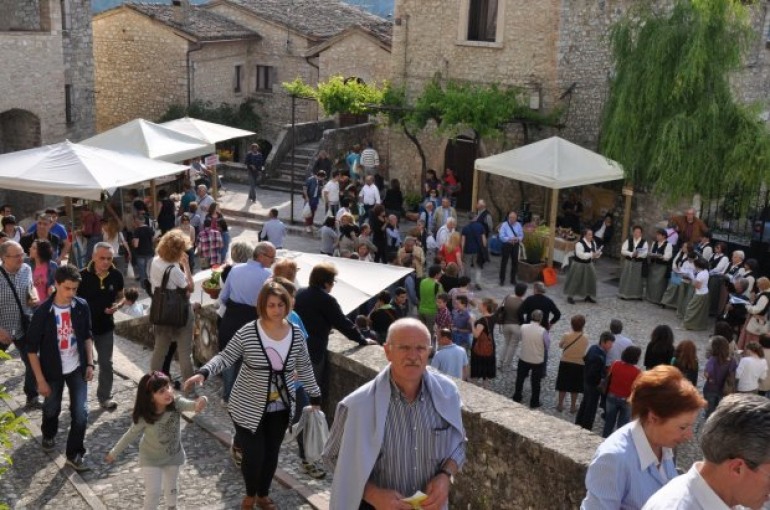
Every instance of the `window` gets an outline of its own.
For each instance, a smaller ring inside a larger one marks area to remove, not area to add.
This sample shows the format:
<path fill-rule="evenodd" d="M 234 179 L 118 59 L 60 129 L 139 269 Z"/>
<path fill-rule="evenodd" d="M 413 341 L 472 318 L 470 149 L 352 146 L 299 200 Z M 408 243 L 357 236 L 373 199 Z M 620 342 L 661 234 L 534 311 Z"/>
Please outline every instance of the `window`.
<path fill-rule="evenodd" d="M 498 0 L 469 0 L 467 40 L 471 41 L 496 42 L 498 11 Z"/>
<path fill-rule="evenodd" d="M 256 65 L 256 91 L 261 91 L 272 92 L 275 79 L 275 68 L 271 66 L 266 66 Z"/>
<path fill-rule="evenodd" d="M 70 25 L 70 14 L 68 5 L 67 0 L 60 0 L 61 14 L 61 26 L 64 36 L 69 35 Z"/>
<path fill-rule="evenodd" d="M 65 85 L 65 120 L 68 125 L 73 123 L 72 94 L 72 85 Z"/>
<path fill-rule="evenodd" d="M 242 73 L 242 65 L 236 65 L 234 69 L 234 80 L 233 89 L 234 93 L 241 93 Z"/>

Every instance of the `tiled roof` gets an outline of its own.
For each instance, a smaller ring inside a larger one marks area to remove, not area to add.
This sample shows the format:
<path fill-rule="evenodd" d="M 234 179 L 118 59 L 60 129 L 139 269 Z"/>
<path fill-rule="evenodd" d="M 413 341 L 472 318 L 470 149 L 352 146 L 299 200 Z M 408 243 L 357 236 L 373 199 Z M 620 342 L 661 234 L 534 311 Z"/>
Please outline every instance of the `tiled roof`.
<path fill-rule="evenodd" d="M 259 34 L 220 15 L 197 6 L 190 5 L 187 9 L 187 14 L 182 22 L 176 11 L 183 8 L 178 6 L 138 3 L 127 3 L 125 5 L 170 27 L 185 33 L 200 41 L 212 41 L 225 39 L 258 38 Z"/>
<path fill-rule="evenodd" d="M 252 12 L 258 16 L 291 28 L 318 42 L 329 38 L 353 26 L 358 26 L 369 32 L 383 42 L 390 45 L 392 33 L 392 22 L 386 19 L 367 12 L 360 8 L 335 0 L 227 0 L 232 3 L 240 6 Z"/>

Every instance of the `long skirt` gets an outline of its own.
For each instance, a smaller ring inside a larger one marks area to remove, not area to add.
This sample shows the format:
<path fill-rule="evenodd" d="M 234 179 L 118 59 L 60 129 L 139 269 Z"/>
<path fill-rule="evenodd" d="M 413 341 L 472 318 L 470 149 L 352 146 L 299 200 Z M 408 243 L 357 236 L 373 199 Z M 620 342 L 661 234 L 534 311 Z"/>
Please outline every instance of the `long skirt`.
<path fill-rule="evenodd" d="M 720 275 L 710 275 L 708 283 L 709 309 L 709 316 L 716 316 L 720 310 L 720 297 L 722 286 L 723 288 L 724 277 Z"/>
<path fill-rule="evenodd" d="M 682 288 L 679 295 L 679 300 L 677 304 L 677 312 L 676 314 L 678 318 L 683 320 L 688 306 L 691 300 L 694 295 L 694 288 L 692 284 L 686 284 L 682 283 Z"/>
<path fill-rule="evenodd" d="M 664 293 L 662 295 L 660 304 L 668 308 L 677 309 L 680 299 L 681 295 L 685 289 L 686 285 L 682 283 L 676 284 L 669 282 Z"/>
<path fill-rule="evenodd" d="M 492 379 L 496 377 L 496 359 L 495 355 L 489 356 L 480 356 L 476 355 L 471 352 L 470 367 L 470 377 L 475 378 Z"/>
<path fill-rule="evenodd" d="M 649 273 L 647 279 L 646 300 L 655 304 L 661 304 L 661 300 L 666 289 L 668 281 L 666 277 L 667 269 L 666 265 L 651 263 L 649 269 Z"/>
<path fill-rule="evenodd" d="M 593 263 L 586 263 L 572 262 L 564 287 L 564 294 L 569 297 L 590 297 L 595 298 L 597 291 L 597 277 L 594 265 Z"/>
<path fill-rule="evenodd" d="M 620 279 L 618 297 L 625 299 L 642 299 L 644 295 L 643 292 L 643 286 L 644 282 L 642 274 L 643 261 L 625 260 Z"/>
<path fill-rule="evenodd" d="M 560 361 L 558 369 L 557 377 L 555 386 L 557 391 L 560 391 L 574 393 L 583 393 L 584 381 L 584 365 L 570 362 Z"/>
<path fill-rule="evenodd" d="M 687 306 L 684 316 L 684 326 L 686 330 L 701 331 L 708 329 L 709 315 L 708 316 L 710 302 L 708 294 L 695 294 L 690 300 Z"/>

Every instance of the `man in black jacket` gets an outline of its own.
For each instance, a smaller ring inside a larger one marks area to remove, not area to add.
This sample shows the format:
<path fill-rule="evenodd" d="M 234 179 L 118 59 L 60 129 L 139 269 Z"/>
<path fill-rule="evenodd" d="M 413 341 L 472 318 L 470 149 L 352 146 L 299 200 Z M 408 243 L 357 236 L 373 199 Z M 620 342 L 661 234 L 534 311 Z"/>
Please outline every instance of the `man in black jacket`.
<path fill-rule="evenodd" d="M 525 299 L 522 303 L 518 311 L 518 316 L 519 324 L 526 324 L 531 322 L 530 314 L 536 310 L 540 310 L 544 313 L 540 324 L 548 330 L 561 318 L 561 312 L 555 304 L 549 297 L 545 296 L 546 288 L 542 282 L 535 282 L 533 285 L 533 294 Z"/>
<path fill-rule="evenodd" d="M 577 414 L 575 423 L 585 429 L 592 430 L 601 394 L 598 387 L 605 374 L 606 354 L 613 346 L 615 339 L 614 335 L 609 331 L 605 331 L 600 336 L 598 343 L 591 346 L 584 357 L 585 366 L 584 369 L 584 394 Z"/>
<path fill-rule="evenodd" d="M 327 349 L 330 330 L 334 328 L 351 340 L 357 342 L 360 346 L 377 345 L 375 340 L 365 338 L 351 321 L 344 314 L 338 302 L 330 293 L 336 280 L 337 270 L 332 263 L 321 263 L 313 267 L 309 277 L 309 287 L 300 290 L 297 294 L 294 308 L 304 324 L 308 333 L 307 344 L 316 379 L 321 389 L 322 396 L 326 399 L 328 386 L 327 372 L 328 362 Z"/>

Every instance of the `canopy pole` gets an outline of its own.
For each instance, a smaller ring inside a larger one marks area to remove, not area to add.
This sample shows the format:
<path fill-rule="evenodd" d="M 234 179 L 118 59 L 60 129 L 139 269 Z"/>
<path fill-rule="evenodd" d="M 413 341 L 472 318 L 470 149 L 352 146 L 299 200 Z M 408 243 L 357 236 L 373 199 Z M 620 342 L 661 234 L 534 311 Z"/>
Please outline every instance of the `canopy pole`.
<path fill-rule="evenodd" d="M 478 189 L 479 173 L 480 171 L 474 168 L 473 177 L 472 189 L 471 204 L 471 210 L 475 210 L 476 205 L 478 201 Z"/>
<path fill-rule="evenodd" d="M 212 165 L 212 171 L 211 190 L 211 194 L 215 201 L 217 201 L 218 189 L 218 164 L 214 164 L 216 165 Z"/>
<path fill-rule="evenodd" d="M 155 179 L 150 180 L 150 190 L 151 198 L 150 211 L 152 212 L 152 216 L 155 217 L 157 216 L 157 212 L 155 211 L 157 202 L 157 188 Z"/>
<path fill-rule="evenodd" d="M 549 216 L 549 228 L 548 251 L 548 256 L 547 267 L 552 268 L 554 263 L 555 240 L 556 232 L 556 223 L 558 211 L 558 205 L 559 189 L 551 189 L 551 200 Z"/>
<path fill-rule="evenodd" d="M 74 241 L 75 222 L 73 202 L 71 197 L 64 197 L 65 206 L 65 210 L 68 220 L 70 227 L 70 232 L 72 233 Z"/>
<path fill-rule="evenodd" d="M 623 221 L 622 226 L 622 232 L 620 237 L 621 241 L 625 239 L 628 234 L 630 228 L 631 214 L 632 203 L 632 199 L 634 192 L 632 185 L 629 184 L 623 187 L 622 192 L 625 198 L 624 207 Z"/>

